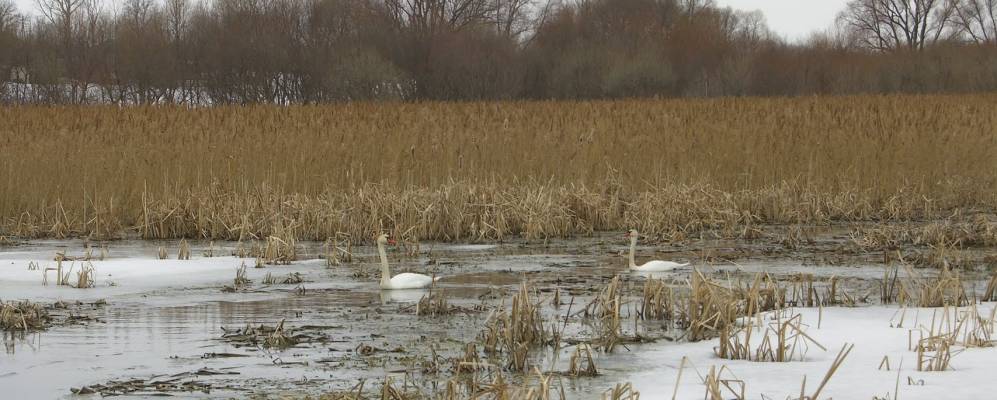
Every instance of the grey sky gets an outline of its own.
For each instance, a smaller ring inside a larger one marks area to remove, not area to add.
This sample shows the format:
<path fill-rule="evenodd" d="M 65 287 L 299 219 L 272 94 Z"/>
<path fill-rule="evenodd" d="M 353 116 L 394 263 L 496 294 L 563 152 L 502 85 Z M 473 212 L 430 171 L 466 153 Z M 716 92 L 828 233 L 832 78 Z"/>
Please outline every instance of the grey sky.
<path fill-rule="evenodd" d="M 824 30 L 832 24 L 838 12 L 842 10 L 847 0 L 715 0 L 720 5 L 749 11 L 759 9 L 765 14 L 768 25 L 774 31 L 790 40 L 805 38 L 809 33 L 818 30 Z M 21 11 L 35 11 L 35 0 L 14 0 Z M 108 3 L 112 3 L 116 0 L 104 0 Z"/>
<path fill-rule="evenodd" d="M 716 0 L 717 4 L 747 11 L 760 10 L 764 13 L 769 28 L 786 38 L 790 40 L 805 39 L 809 33 L 826 29 L 832 25 L 837 15 L 845 6 L 848 0 Z"/>

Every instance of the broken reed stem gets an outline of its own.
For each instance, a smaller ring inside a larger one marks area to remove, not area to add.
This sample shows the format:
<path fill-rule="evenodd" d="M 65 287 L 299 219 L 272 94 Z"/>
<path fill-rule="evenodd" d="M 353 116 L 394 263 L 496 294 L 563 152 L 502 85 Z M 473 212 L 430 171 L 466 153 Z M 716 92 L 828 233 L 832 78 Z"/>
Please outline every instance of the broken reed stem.
<path fill-rule="evenodd" d="M 814 393 L 810 398 L 812 400 L 818 400 L 821 392 L 834 374 L 854 347 L 854 344 L 845 343 L 839 352 L 832 364 Z"/>

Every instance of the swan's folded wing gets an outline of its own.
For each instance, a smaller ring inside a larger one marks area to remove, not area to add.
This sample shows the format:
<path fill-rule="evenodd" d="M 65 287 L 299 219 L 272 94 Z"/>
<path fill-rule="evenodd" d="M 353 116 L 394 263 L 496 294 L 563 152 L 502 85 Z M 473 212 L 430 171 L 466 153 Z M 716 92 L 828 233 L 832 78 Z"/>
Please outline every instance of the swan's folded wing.
<path fill-rule="evenodd" d="M 417 289 L 429 287 L 433 282 L 433 278 L 427 275 L 412 273 L 401 273 L 391 278 L 391 288 L 396 289 Z"/>

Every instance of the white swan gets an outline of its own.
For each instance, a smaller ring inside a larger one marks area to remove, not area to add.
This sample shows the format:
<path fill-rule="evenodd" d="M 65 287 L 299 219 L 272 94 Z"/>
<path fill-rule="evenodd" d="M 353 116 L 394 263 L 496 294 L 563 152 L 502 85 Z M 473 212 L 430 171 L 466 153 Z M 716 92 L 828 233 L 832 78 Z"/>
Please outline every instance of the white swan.
<path fill-rule="evenodd" d="M 688 266 L 690 263 L 678 263 L 670 261 L 653 260 L 639 266 L 635 262 L 635 251 L 638 238 L 638 232 L 635 230 L 630 230 L 626 235 L 626 237 L 630 238 L 629 267 L 632 270 L 644 272 L 664 272 L 671 271 L 677 268 Z"/>
<path fill-rule="evenodd" d="M 390 242 L 387 234 L 381 234 L 377 239 L 377 244 L 381 262 L 381 272 L 380 289 L 385 290 L 420 289 L 432 286 L 433 282 L 440 279 L 439 277 L 434 278 L 426 275 L 413 273 L 402 273 L 392 277 L 387 258 L 386 252 L 384 246 Z"/>

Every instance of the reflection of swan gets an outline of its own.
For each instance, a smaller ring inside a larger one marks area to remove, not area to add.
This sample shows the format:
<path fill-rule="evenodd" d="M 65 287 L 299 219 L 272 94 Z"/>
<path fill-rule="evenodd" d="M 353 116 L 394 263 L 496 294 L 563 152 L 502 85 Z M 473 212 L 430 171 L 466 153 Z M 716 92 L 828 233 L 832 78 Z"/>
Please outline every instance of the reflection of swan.
<path fill-rule="evenodd" d="M 413 273 L 402 273 L 392 277 L 384 247 L 389 241 L 387 234 L 381 234 L 377 239 L 378 250 L 381 262 L 381 272 L 380 289 L 385 290 L 416 289 L 426 288 L 432 285 L 434 281 L 441 279 L 438 277 L 434 278 L 426 275 Z"/>
<path fill-rule="evenodd" d="M 429 292 L 426 290 L 414 289 L 412 290 L 384 290 L 380 291 L 380 299 L 382 304 L 393 303 L 416 303 L 420 301 L 422 297 Z"/>
<path fill-rule="evenodd" d="M 665 272 L 673 270 L 680 267 L 684 267 L 690 265 L 687 263 L 678 263 L 670 261 L 653 260 L 639 266 L 635 264 L 635 251 L 638 238 L 638 232 L 635 230 L 631 230 L 625 235 L 631 240 L 629 256 L 629 268 L 632 270 L 644 272 Z"/>

